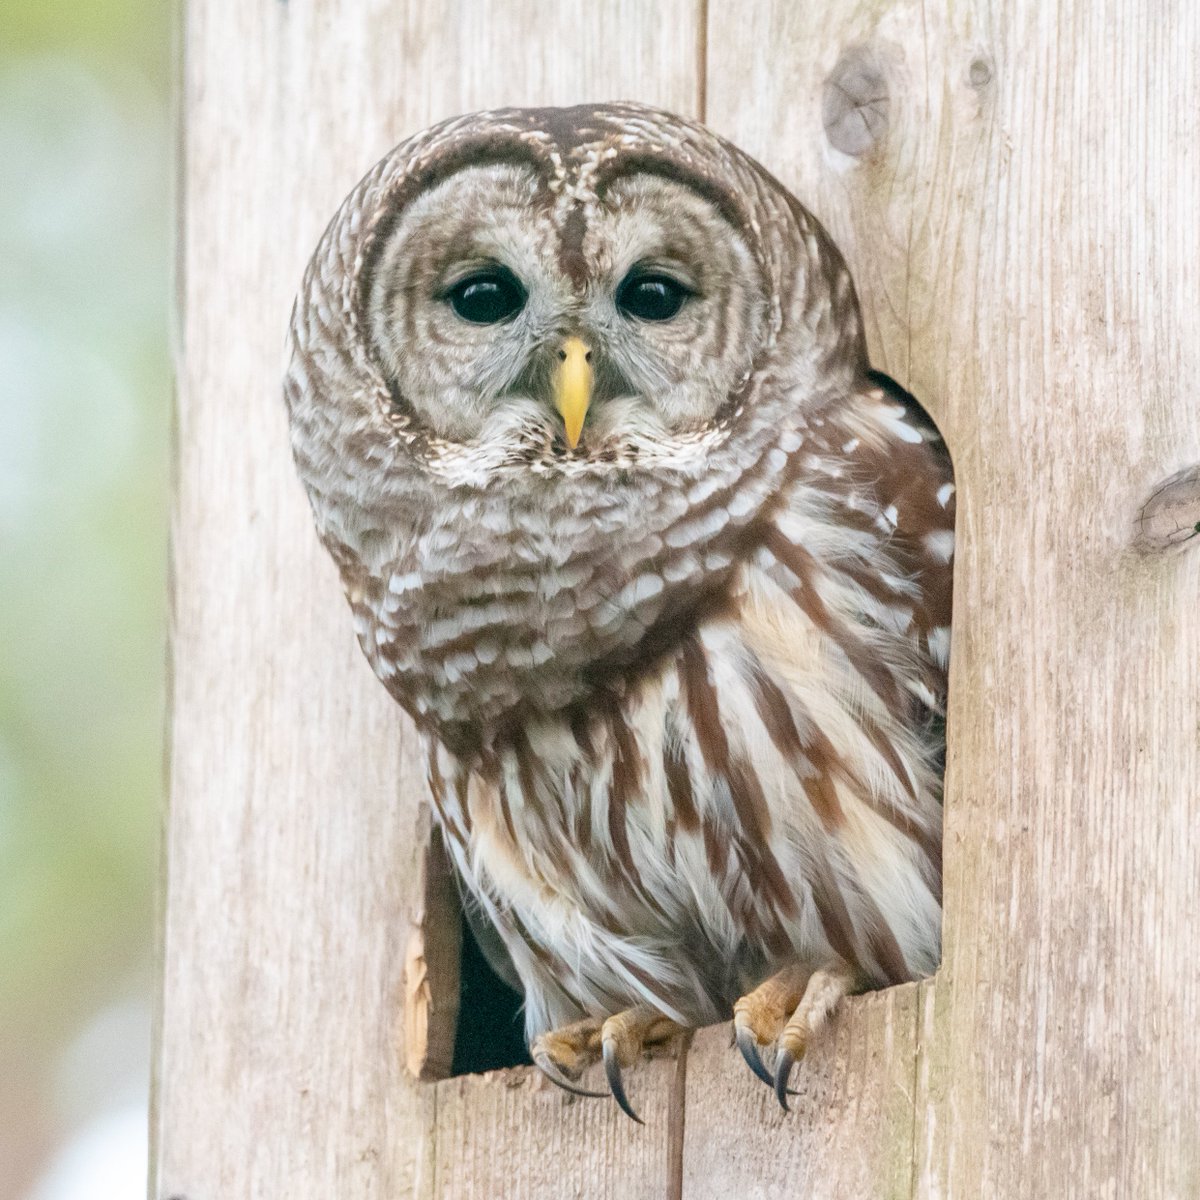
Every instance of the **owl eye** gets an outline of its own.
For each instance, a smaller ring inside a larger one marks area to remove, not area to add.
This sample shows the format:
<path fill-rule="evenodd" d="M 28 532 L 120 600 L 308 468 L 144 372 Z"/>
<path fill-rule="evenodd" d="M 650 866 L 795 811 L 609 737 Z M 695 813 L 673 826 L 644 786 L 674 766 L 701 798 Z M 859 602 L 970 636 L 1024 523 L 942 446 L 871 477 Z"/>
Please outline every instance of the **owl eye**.
<path fill-rule="evenodd" d="M 446 293 L 446 298 L 457 315 L 464 320 L 474 324 L 495 324 L 514 317 L 525 306 L 526 294 L 521 285 L 510 272 L 496 267 L 470 275 L 456 284 Z"/>
<path fill-rule="evenodd" d="M 623 313 L 641 320 L 659 322 L 670 320 L 679 312 L 691 291 L 672 277 L 661 274 L 631 274 L 619 285 L 616 295 L 616 305 Z"/>

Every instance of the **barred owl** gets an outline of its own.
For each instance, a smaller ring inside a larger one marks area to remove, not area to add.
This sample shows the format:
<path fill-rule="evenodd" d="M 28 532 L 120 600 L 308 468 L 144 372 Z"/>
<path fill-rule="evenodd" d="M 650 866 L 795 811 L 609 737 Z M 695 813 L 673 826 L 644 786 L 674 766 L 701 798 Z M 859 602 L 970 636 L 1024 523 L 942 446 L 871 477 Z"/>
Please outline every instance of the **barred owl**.
<path fill-rule="evenodd" d="M 294 454 L 323 541 L 336 562 L 368 663 L 424 735 L 435 818 L 473 902 L 502 939 L 524 990 L 526 1033 L 535 1062 L 562 1086 L 578 1091 L 581 1070 L 602 1059 L 610 1092 L 632 1116 L 621 1073 L 648 1043 L 731 1016 L 740 1052 L 786 1107 L 790 1068 L 846 993 L 929 975 L 939 961 L 942 721 L 949 639 L 954 492 L 949 461 L 935 430 L 910 396 L 869 367 L 855 289 L 840 255 L 815 219 L 756 161 L 697 124 L 632 103 L 554 110 L 503 110 L 452 119 L 408 140 L 382 160 L 348 196 L 313 253 L 293 314 L 285 389 Z"/>

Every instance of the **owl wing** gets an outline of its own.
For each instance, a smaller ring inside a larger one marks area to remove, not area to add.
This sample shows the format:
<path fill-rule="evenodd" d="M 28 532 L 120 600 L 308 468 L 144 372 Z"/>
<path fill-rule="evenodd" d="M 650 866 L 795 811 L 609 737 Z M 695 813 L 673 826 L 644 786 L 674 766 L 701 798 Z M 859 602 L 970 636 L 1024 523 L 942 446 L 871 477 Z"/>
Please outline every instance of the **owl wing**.
<path fill-rule="evenodd" d="M 884 510 L 895 513 L 895 527 L 889 540 L 889 550 L 916 583 L 911 632 L 931 667 L 931 683 L 942 706 L 945 700 L 952 604 L 954 543 L 956 507 L 953 470 L 948 450 L 934 422 L 917 399 L 881 371 L 867 373 L 886 402 L 890 402 L 902 432 L 885 455 L 867 454 L 863 462 L 863 474 L 874 480 L 873 491 Z"/>
<path fill-rule="evenodd" d="M 812 941 L 823 940 L 864 979 L 897 983 L 936 967 L 941 875 L 940 826 L 942 735 L 949 639 L 954 515 L 951 467 L 940 437 L 917 403 L 898 387 L 876 380 L 823 421 L 805 451 L 804 476 L 786 496 L 746 567 L 734 645 L 718 644 L 711 630 L 709 661 L 741 659 L 738 678 L 728 678 L 722 711 L 741 755 L 757 771 L 756 791 L 767 799 L 768 848 L 820 919 Z"/>

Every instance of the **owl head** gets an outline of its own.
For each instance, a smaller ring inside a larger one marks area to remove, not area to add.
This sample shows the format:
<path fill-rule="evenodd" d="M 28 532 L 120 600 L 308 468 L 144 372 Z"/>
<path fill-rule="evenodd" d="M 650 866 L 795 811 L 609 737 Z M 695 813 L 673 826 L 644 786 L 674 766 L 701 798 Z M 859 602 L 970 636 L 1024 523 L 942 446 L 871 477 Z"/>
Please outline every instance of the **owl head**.
<path fill-rule="evenodd" d="M 371 426 L 386 440 L 398 435 L 437 456 L 472 447 L 496 467 L 659 459 L 708 435 L 729 432 L 758 372 L 773 372 L 774 386 L 812 395 L 817 377 L 865 365 L 861 326 L 851 282 L 837 252 L 813 218 L 754 160 L 695 123 L 641 105 L 505 110 L 456 118 L 403 143 L 361 182 L 331 225 L 306 278 L 310 310 L 327 314 L 325 334 L 335 333 L 354 361 L 313 365 L 353 369 L 368 386 L 348 390 L 335 381 L 314 395 L 355 411 L 327 412 L 325 425 L 353 425 L 359 450 Z M 294 415 L 302 419 L 313 390 L 288 389 Z M 309 331 L 300 321 L 295 343 L 302 351 Z"/>

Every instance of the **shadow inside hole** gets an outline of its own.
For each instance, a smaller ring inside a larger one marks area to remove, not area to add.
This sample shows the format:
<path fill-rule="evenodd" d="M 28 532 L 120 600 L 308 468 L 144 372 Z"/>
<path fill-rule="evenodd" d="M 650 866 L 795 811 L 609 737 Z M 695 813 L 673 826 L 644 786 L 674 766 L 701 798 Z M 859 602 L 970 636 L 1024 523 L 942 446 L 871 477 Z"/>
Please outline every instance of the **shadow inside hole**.
<path fill-rule="evenodd" d="M 462 914 L 462 934 L 459 977 L 460 1001 L 451 1073 L 456 1075 L 477 1073 L 520 1065 L 531 1063 L 525 1043 L 522 1007 L 522 996 L 501 979 L 491 967 L 479 946 L 469 921 Z"/>

